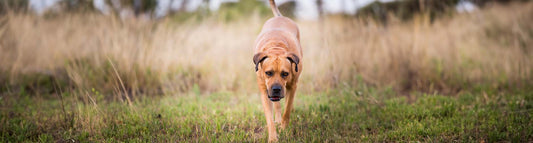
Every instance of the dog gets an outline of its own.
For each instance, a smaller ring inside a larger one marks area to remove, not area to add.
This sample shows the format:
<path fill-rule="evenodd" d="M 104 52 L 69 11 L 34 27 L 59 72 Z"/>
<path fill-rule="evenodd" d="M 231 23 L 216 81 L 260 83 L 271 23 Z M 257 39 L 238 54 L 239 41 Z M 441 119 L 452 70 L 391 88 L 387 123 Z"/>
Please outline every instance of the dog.
<path fill-rule="evenodd" d="M 285 129 L 288 125 L 297 86 L 299 76 L 302 71 L 302 49 L 300 43 L 299 29 L 294 21 L 286 17 L 282 16 L 273 0 L 269 0 L 272 11 L 275 16 L 265 22 L 260 33 L 255 42 L 253 61 L 255 65 L 255 70 L 258 84 L 261 94 L 261 99 L 267 123 L 268 133 L 268 142 L 276 142 L 278 139 L 275 124 L 281 122 L 281 128 Z M 285 109 L 283 115 L 281 113 L 281 106 L 279 101 L 286 97 Z M 275 121 L 273 121 L 272 108 L 272 103 L 274 104 L 275 114 Z"/>

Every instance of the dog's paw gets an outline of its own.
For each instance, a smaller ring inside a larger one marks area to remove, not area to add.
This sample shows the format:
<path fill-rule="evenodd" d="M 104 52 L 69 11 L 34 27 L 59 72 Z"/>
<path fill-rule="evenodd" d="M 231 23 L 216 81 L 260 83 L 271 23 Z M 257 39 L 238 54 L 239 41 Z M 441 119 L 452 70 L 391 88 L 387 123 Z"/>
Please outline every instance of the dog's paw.
<path fill-rule="evenodd" d="M 289 123 L 288 121 L 282 121 L 280 127 L 282 129 L 286 129 L 288 127 Z"/>
<path fill-rule="evenodd" d="M 272 135 L 274 136 L 269 136 L 268 142 L 271 143 L 273 143 L 278 142 L 278 138 L 277 135 Z"/>
<path fill-rule="evenodd" d="M 284 124 L 281 124 L 280 127 L 283 131 L 284 130 L 286 129 L 288 125 Z"/>
<path fill-rule="evenodd" d="M 268 142 L 270 143 L 274 143 L 278 142 L 278 139 L 276 138 L 269 138 Z"/>

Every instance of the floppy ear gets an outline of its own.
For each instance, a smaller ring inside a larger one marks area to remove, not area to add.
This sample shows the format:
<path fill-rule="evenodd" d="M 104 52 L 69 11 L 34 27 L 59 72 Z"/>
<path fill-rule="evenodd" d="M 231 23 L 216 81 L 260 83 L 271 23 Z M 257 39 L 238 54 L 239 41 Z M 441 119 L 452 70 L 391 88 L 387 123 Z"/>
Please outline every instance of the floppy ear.
<path fill-rule="evenodd" d="M 299 57 L 297 55 L 293 53 L 289 53 L 287 57 L 287 58 L 291 63 L 295 63 L 295 71 L 298 72 Z"/>
<path fill-rule="evenodd" d="M 255 70 L 257 73 L 258 69 L 258 64 L 265 60 L 267 57 L 267 55 L 262 52 L 258 52 L 260 53 L 255 54 L 253 58 L 253 61 L 255 65 Z"/>

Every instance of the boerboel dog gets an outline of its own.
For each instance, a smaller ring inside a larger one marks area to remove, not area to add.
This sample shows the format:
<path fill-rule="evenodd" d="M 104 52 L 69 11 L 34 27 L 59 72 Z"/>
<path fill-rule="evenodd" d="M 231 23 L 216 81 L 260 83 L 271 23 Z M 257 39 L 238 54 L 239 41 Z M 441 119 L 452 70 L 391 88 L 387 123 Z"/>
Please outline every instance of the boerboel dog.
<path fill-rule="evenodd" d="M 297 87 L 298 78 L 303 69 L 301 60 L 302 58 L 302 51 L 299 38 L 299 31 L 295 22 L 286 17 L 282 16 L 275 4 L 274 0 L 270 0 L 270 6 L 275 16 L 267 21 L 264 25 L 261 32 L 255 42 L 253 62 L 255 66 L 257 81 L 261 94 L 261 99 L 267 123 L 268 133 L 268 142 L 276 142 L 278 139 L 275 124 L 281 122 L 281 128 L 284 129 L 288 126 L 290 114 Z M 281 110 L 281 106 L 279 101 L 286 96 L 285 110 L 282 117 Z M 272 113 L 272 103 L 274 104 L 275 114 L 275 122 Z"/>

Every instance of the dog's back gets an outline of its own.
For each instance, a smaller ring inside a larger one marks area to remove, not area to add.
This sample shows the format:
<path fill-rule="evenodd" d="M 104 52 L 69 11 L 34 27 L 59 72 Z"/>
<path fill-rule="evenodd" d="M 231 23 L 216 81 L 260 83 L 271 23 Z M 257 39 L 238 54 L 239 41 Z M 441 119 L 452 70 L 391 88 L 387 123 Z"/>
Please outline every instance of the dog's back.
<path fill-rule="evenodd" d="M 254 52 L 259 52 L 264 51 L 269 49 L 263 49 L 271 47 L 269 42 L 277 42 L 275 44 L 285 44 L 282 46 L 275 46 L 278 47 L 285 47 L 288 53 L 289 52 L 297 53 L 300 57 L 302 54 L 301 49 L 299 43 L 299 31 L 297 25 L 290 19 L 286 17 L 281 16 L 277 16 L 268 20 L 264 25 L 260 34 L 257 38 L 255 42 L 256 48 L 255 46 Z"/>
<path fill-rule="evenodd" d="M 282 16 L 276 16 L 267 20 L 263 26 L 261 33 L 264 33 L 265 31 L 274 30 L 279 30 L 287 32 L 289 32 L 295 36 L 296 36 L 299 41 L 299 30 L 295 22 L 292 20 L 286 17 Z"/>

